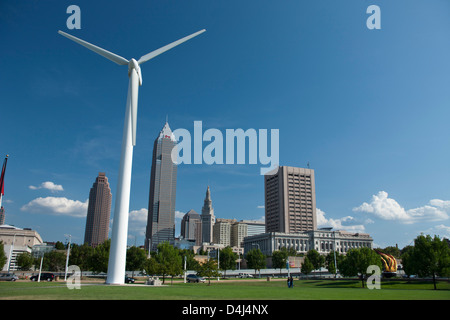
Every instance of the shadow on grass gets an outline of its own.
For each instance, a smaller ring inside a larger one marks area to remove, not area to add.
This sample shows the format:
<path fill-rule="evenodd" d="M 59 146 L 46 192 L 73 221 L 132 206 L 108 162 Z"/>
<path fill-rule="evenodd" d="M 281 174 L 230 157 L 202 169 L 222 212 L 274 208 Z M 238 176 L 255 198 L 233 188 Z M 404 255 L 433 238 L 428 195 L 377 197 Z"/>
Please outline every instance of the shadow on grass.
<path fill-rule="evenodd" d="M 335 280 L 331 281 L 323 280 L 316 280 L 312 281 L 308 281 L 308 283 L 317 287 L 339 288 L 350 288 L 361 287 L 361 281 L 357 280 Z"/>
<path fill-rule="evenodd" d="M 433 282 L 429 280 L 413 280 L 415 281 L 400 279 L 381 279 L 381 287 L 385 289 L 418 290 L 434 290 Z M 360 279 L 345 279 L 327 280 L 301 280 L 297 283 L 301 285 L 313 287 L 330 288 L 363 288 L 362 284 Z M 442 280 L 437 282 L 437 290 L 450 291 L 450 282 L 446 280 Z M 364 287 L 366 289 L 366 279 Z"/>

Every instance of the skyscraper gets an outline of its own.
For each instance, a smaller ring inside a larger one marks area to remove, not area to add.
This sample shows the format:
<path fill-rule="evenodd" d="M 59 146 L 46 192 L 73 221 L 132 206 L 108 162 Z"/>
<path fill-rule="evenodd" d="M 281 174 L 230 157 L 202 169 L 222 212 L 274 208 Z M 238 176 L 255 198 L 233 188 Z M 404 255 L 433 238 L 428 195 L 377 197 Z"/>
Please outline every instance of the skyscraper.
<path fill-rule="evenodd" d="M 108 179 L 103 172 L 100 172 L 90 191 L 85 233 L 85 238 L 84 242 L 94 247 L 102 243 L 108 239 L 109 228 L 112 196 L 111 191 L 109 186 Z"/>
<path fill-rule="evenodd" d="M 184 239 L 195 240 L 197 245 L 201 245 L 202 236 L 201 229 L 201 218 L 198 213 L 191 209 L 191 210 L 184 215 L 181 222 L 181 235 Z"/>
<path fill-rule="evenodd" d="M 155 251 L 158 244 L 167 241 L 173 244 L 175 236 L 175 210 L 176 194 L 177 164 L 173 163 L 171 155 L 172 151 L 177 145 L 176 139 L 170 128 L 167 121 L 154 142 L 150 187 L 145 247 Z"/>
<path fill-rule="evenodd" d="M 202 242 L 210 243 L 213 242 L 213 229 L 215 222 L 214 210 L 212 206 L 212 203 L 209 186 L 208 185 L 206 195 L 202 209 L 201 220 L 202 218 Z"/>
<path fill-rule="evenodd" d="M 265 175 L 265 212 L 266 232 L 274 232 L 295 233 L 317 229 L 316 216 L 316 209 L 315 186 L 314 170 L 302 168 L 281 166 Z"/>

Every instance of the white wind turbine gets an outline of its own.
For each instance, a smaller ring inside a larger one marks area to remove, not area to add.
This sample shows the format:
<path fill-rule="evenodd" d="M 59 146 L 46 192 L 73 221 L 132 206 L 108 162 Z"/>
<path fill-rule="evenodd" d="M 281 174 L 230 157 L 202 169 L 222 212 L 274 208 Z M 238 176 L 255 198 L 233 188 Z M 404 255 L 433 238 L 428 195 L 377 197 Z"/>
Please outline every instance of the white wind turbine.
<path fill-rule="evenodd" d="M 136 143 L 137 110 L 138 94 L 138 84 L 142 86 L 142 76 L 140 66 L 141 64 L 190 39 L 206 31 L 204 29 L 164 46 L 143 56 L 137 61 L 133 58 L 129 60 L 61 31 L 57 32 L 71 40 L 120 65 L 128 65 L 128 70 L 129 82 L 126 109 L 119 171 L 113 224 L 107 278 L 106 283 L 111 284 L 124 284 L 126 259 L 126 251 L 128 227 L 128 220 L 131 180 L 133 147 Z"/>

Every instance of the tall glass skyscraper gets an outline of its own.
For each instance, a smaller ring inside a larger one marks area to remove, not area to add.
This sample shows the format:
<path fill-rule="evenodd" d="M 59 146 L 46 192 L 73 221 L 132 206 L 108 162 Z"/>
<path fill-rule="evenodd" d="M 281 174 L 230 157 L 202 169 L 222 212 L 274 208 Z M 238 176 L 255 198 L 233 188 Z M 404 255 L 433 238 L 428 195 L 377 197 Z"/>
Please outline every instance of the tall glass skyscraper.
<path fill-rule="evenodd" d="M 177 165 L 173 163 L 171 155 L 172 149 L 177 147 L 176 139 L 170 128 L 168 123 L 166 122 L 159 135 L 154 142 L 153 155 L 151 173 L 150 188 L 145 247 L 155 251 L 158 244 L 167 241 L 172 244 L 174 243 L 175 233 L 175 211 L 176 193 Z"/>
<path fill-rule="evenodd" d="M 86 221 L 85 236 L 84 242 L 94 247 L 102 243 L 108 239 L 109 228 L 112 196 L 109 184 L 108 179 L 103 172 L 100 172 L 90 191 L 89 198 L 87 217 Z"/>

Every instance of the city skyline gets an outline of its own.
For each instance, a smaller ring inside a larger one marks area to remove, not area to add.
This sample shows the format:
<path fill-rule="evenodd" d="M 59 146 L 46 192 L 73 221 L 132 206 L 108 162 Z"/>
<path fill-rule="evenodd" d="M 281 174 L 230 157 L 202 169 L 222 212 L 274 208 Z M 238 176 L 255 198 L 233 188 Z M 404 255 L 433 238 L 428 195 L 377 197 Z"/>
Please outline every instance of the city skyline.
<path fill-rule="evenodd" d="M 165 3 L 134 1 L 140 9 L 137 13 L 123 10 L 124 5 L 81 0 L 74 3 L 81 8 L 81 29 L 69 30 L 66 25 L 68 4 L 57 1 L 40 4 L 7 0 L 0 5 L 0 36 L 6 45 L 0 53 L 0 83 L 2 134 L 0 141 L 0 157 L 9 156 L 2 203 L 6 212 L 6 224 L 36 230 L 45 241 L 65 241 L 65 234 L 70 234 L 74 243 L 83 243 L 89 193 L 93 176 L 106 171 L 114 198 L 117 184 L 123 115 L 127 80 L 122 69 L 61 37 L 56 31 L 61 30 L 124 56 L 139 55 L 203 28 L 208 30 L 194 46 L 184 45 L 157 58 L 145 68 L 144 84 L 140 89 L 136 145 L 133 160 L 128 245 L 143 245 L 145 238 L 153 140 L 168 115 L 172 130 L 186 129 L 194 136 L 194 121 L 202 121 L 203 130 L 216 129 L 224 134 L 227 129 L 279 129 L 279 165 L 306 168 L 308 163 L 315 173 L 317 226 L 371 234 L 375 246 L 409 245 L 420 232 L 450 238 L 450 160 L 449 93 L 450 72 L 448 31 L 450 27 L 450 3 L 442 1 L 373 0 L 381 9 L 381 30 L 370 30 L 366 25 L 368 4 L 357 0 L 288 2 L 256 1 L 218 3 L 209 1 Z M 264 178 L 260 174 L 261 163 L 251 164 L 182 164 L 178 166 L 175 235 L 179 236 L 181 216 L 192 209 L 201 213 L 206 186 L 210 185 L 213 195 L 215 216 L 223 219 L 260 220 L 264 217 Z"/>

